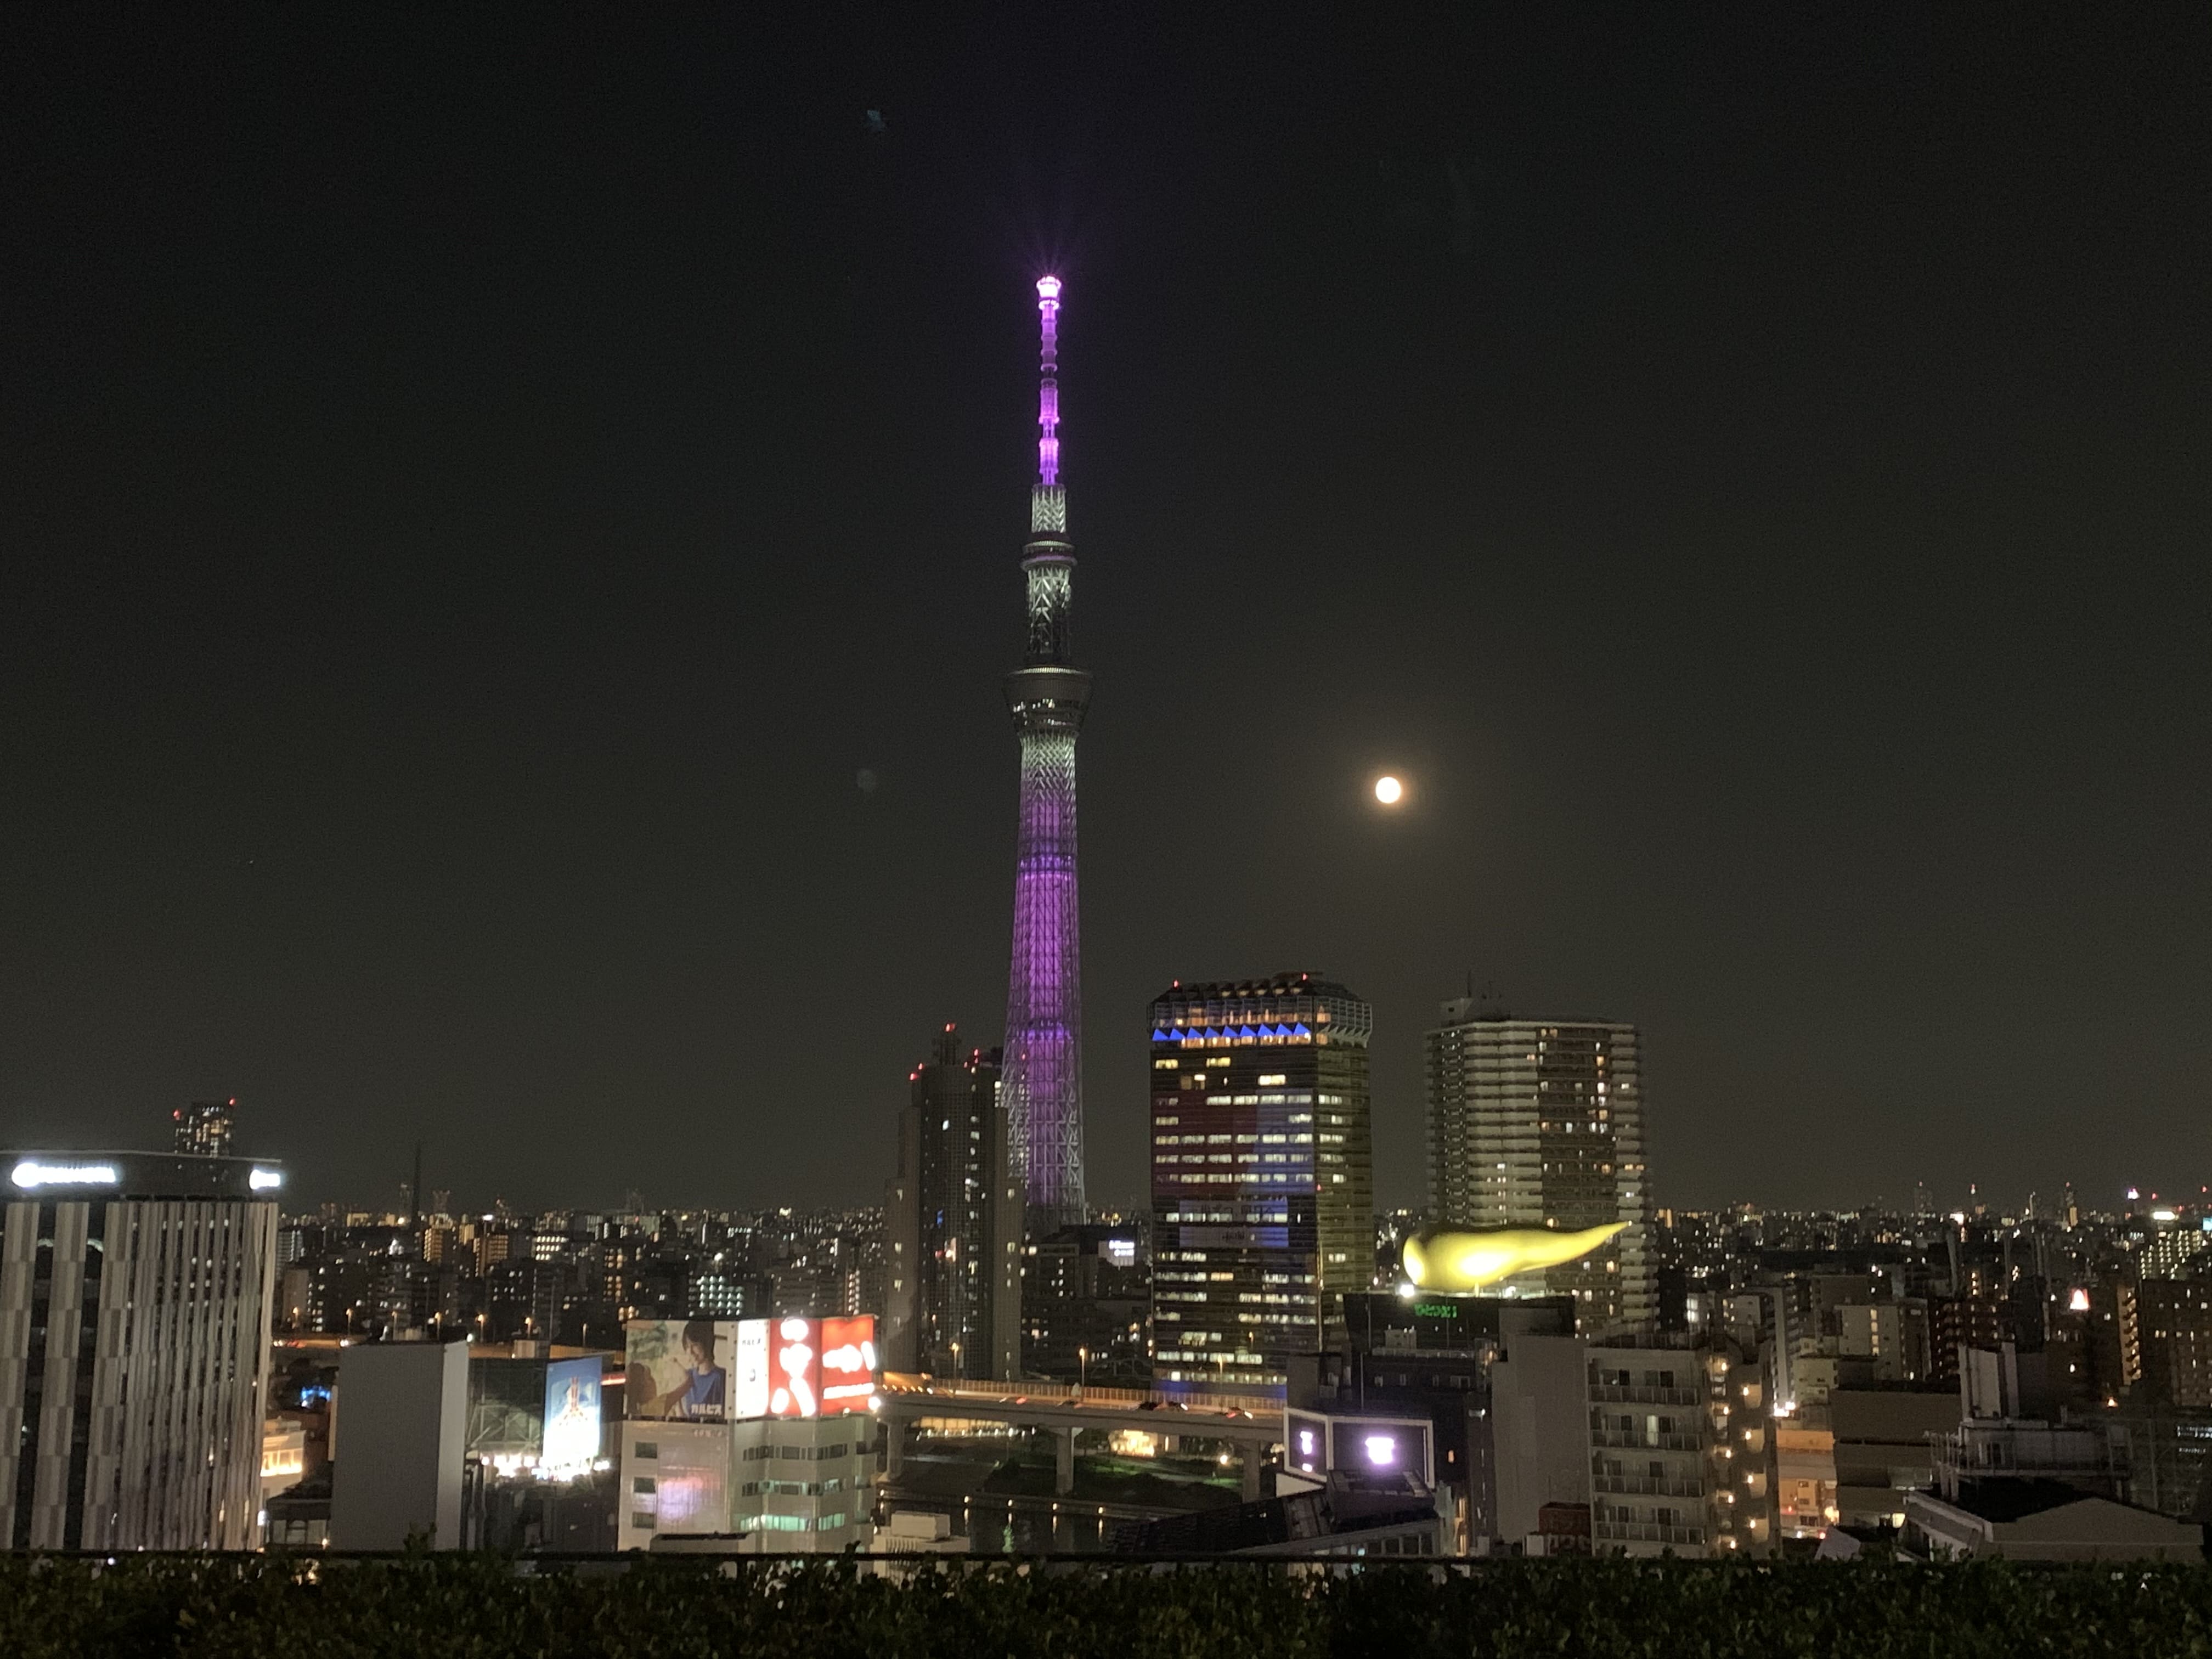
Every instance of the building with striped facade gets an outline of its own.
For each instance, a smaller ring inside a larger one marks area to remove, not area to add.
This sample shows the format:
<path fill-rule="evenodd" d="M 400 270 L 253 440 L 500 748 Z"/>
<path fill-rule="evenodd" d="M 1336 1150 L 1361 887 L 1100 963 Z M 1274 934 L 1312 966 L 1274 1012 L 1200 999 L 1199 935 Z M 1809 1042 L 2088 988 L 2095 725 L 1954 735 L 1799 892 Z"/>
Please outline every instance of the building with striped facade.
<path fill-rule="evenodd" d="M 0 1543 L 15 1549 L 244 1549 L 258 1546 L 262 1425 L 267 1389 L 280 1170 L 265 1161 L 141 1153 L 0 1153 Z"/>
<path fill-rule="evenodd" d="M 1589 1018 L 1524 1018 L 1480 1010 L 1470 997 L 1444 1002 L 1441 1024 L 1425 1035 L 1430 1221 L 1455 1227 L 1537 1227 L 1575 1231 L 1620 1221 L 1626 1229 L 1607 1244 L 1572 1261 L 1530 1272 L 1506 1286 L 1508 1295 L 1572 1295 L 1584 1328 L 1647 1328 L 1657 1319 L 1656 1272 L 1649 1242 L 1651 1207 L 1645 1168 L 1644 1105 L 1638 1030 L 1630 1024 Z"/>

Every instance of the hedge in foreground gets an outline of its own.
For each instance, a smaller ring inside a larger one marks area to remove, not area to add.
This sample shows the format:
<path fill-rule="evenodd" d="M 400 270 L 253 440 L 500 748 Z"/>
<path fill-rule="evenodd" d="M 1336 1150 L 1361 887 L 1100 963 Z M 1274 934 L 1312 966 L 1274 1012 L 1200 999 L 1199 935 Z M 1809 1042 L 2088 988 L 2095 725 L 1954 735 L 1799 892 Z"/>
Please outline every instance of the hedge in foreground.
<path fill-rule="evenodd" d="M 1513 1659 L 1589 1655 L 1590 1659 L 2006 1659 L 2025 1655 L 2212 1656 L 2212 1570 L 2193 1567 L 2015 1569 L 1989 1562 L 1939 1567 L 1805 1563 L 1775 1566 L 1595 1560 L 1486 1564 L 1463 1574 L 1389 1565 L 1330 1577 L 1249 1561 L 1199 1566 L 970 1567 L 926 1571 L 902 1583 L 866 1576 L 842 1564 L 743 1565 L 734 1578 L 681 1563 L 639 1562 L 629 1571 L 520 1574 L 506 1560 L 454 1557 L 349 1563 L 264 1558 L 127 1559 L 118 1565 L 21 1557 L 0 1559 L 0 1654 L 13 1659 L 156 1655 L 227 1659 Z"/>

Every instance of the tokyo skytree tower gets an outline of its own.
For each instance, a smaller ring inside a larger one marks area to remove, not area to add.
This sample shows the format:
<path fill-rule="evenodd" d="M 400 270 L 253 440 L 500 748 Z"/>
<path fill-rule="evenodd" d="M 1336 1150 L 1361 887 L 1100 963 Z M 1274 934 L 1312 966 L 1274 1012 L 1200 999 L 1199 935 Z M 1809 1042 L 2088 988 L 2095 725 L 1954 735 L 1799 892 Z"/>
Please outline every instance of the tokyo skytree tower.
<path fill-rule="evenodd" d="M 1029 1228 L 1040 1233 L 1085 1219 L 1081 1075 L 1080 969 L 1077 854 L 1076 745 L 1090 691 L 1090 675 L 1072 666 L 1069 624 L 1074 556 L 1067 532 L 1065 489 L 1059 479 L 1056 325 L 1061 283 L 1048 275 L 1036 283 L 1042 333 L 1037 479 L 1031 490 L 1030 535 L 1023 562 L 1027 589 L 1027 647 L 1023 666 L 1007 676 L 1005 692 L 1020 738 L 1021 760 L 1018 864 L 1002 1088 L 1007 1108 L 1011 1166 L 1025 1179 Z"/>

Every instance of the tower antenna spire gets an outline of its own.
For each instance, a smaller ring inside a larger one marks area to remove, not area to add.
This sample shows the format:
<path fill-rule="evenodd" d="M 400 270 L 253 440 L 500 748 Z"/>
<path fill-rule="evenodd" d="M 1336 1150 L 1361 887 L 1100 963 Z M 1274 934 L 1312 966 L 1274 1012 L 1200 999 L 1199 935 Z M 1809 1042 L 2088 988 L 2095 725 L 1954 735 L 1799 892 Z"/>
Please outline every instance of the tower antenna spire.
<path fill-rule="evenodd" d="M 1048 486 L 1058 484 L 1057 314 L 1061 285 L 1057 276 L 1045 276 L 1036 283 L 1041 324 L 1038 483 Z"/>
<path fill-rule="evenodd" d="M 1057 354 L 1057 321 L 1062 283 L 1056 276 L 1046 275 L 1036 283 L 1041 324 L 1037 479 L 1032 489 L 1031 534 L 1065 534 L 1066 528 L 1065 491 L 1059 477 Z"/>

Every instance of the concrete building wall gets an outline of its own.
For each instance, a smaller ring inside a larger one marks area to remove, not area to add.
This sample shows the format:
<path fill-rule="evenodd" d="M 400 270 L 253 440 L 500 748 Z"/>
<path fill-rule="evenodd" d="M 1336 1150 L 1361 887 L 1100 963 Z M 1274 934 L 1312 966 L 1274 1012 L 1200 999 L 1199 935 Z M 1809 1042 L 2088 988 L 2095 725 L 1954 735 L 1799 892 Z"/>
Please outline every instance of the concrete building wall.
<path fill-rule="evenodd" d="M 1893 1524 L 1905 1511 L 1906 1493 L 1935 1483 L 1935 1439 L 1956 1430 L 1961 1416 L 1958 1395 L 1952 1390 L 1863 1389 L 1840 1389 L 1831 1400 L 1837 1506 L 1843 1526 Z"/>
<path fill-rule="evenodd" d="M 837 1552 L 854 1543 L 866 1543 L 872 1528 L 875 1418 L 866 1413 L 807 1419 L 752 1419 L 732 1425 L 732 1529 L 758 1535 L 762 1553 Z"/>
<path fill-rule="evenodd" d="M 411 1534 L 428 1533 L 434 1548 L 451 1549 L 459 1546 L 467 1407 L 469 1345 L 457 1342 L 365 1344 L 349 1346 L 342 1351 L 335 1398 L 343 1437 L 336 1437 L 330 1543 L 339 1549 L 389 1550 L 404 1547 Z"/>
<path fill-rule="evenodd" d="M 1515 1334 L 1509 1328 L 1501 1334 L 1503 1347 L 1491 1370 L 1494 1439 L 1497 1535 L 1510 1547 L 1539 1531 L 1538 1510 L 1548 1504 L 1591 1504 L 1591 1486 L 1586 1344 L 1577 1337 Z"/>
<path fill-rule="evenodd" d="M 621 1548 L 649 1547 L 657 1537 L 726 1534 L 733 1528 L 732 1425 L 726 1423 L 690 1423 L 632 1420 L 622 1424 L 622 1482 L 617 1524 Z"/>

